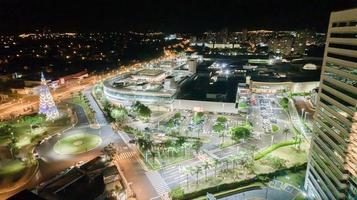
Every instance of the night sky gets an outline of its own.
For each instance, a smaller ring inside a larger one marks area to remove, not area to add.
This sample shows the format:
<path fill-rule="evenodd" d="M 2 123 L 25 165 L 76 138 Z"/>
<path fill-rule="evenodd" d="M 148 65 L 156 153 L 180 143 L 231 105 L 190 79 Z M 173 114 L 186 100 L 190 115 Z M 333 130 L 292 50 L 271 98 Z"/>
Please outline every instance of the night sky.
<path fill-rule="evenodd" d="M 357 7 L 357 0 L 260 0 L 161 0 L 70 0 L 0 0 L 0 32 L 11 33 L 30 31 L 47 27 L 55 31 L 125 31 L 129 30 L 146 31 L 183 32 L 200 32 L 210 30 L 217 31 L 227 28 L 231 31 L 239 31 L 244 28 L 255 29 L 290 30 L 308 28 L 312 28 L 318 31 L 326 31 L 330 12 L 335 10 L 339 10 Z"/>

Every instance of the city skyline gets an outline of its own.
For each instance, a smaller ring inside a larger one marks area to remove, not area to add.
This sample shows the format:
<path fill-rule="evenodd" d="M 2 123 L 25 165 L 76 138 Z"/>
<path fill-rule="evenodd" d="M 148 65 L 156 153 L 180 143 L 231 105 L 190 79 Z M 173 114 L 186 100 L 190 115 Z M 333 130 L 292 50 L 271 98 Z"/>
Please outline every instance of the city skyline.
<path fill-rule="evenodd" d="M 0 102 L 0 199 L 19 200 L 101 199 L 112 200 L 195 200 L 199 199 L 220 200 L 245 199 L 278 200 L 357 200 L 357 5 L 357 1 L 338 0 L 264 1 L 260 0 L 240 1 L 223 0 L 191 1 L 136 0 L 126 1 L 43 1 L 0 0 Z"/>
<path fill-rule="evenodd" d="M 329 14 L 332 11 L 340 10 L 356 6 L 357 2 L 353 0 L 345 0 L 341 1 L 333 0 L 325 1 L 319 0 L 285 1 L 281 0 L 271 1 L 254 0 L 250 1 L 220 1 L 216 0 L 200 1 L 148 1 L 89 1 L 43 1 L 39 0 L 27 1 L 17 0 L 13 1 L 1 0 L 0 5 L 1 22 L 0 32 L 9 33 L 29 32 L 38 29 L 49 28 L 58 32 L 71 31 L 81 32 L 96 31 L 122 31 L 135 30 L 142 31 L 189 32 L 197 33 L 210 30 L 217 31 L 227 28 L 233 31 L 239 31 L 245 28 L 252 29 L 290 30 L 297 29 L 314 29 L 321 32 L 326 32 Z M 319 11 L 315 12 L 318 6 Z"/>

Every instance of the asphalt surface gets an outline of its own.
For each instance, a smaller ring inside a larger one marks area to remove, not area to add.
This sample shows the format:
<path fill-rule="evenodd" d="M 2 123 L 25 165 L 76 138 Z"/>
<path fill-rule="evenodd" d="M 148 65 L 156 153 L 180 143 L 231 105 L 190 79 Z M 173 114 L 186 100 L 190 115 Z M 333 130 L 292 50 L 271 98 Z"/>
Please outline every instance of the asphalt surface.
<path fill-rule="evenodd" d="M 65 169 L 81 161 L 87 161 L 101 155 L 101 150 L 110 143 L 114 143 L 120 151 L 119 156 L 122 158 L 118 161 L 127 179 L 132 184 L 132 188 L 138 200 L 146 200 L 159 196 L 152 186 L 150 181 L 145 174 L 145 170 L 137 156 L 132 156 L 126 157 L 120 155 L 125 155 L 133 153 L 133 151 L 121 138 L 118 134 L 114 132 L 110 124 L 107 120 L 91 94 L 90 89 L 84 91 L 84 95 L 88 98 L 90 105 L 94 109 L 97 121 L 100 126 L 99 130 L 90 128 L 88 120 L 83 110 L 80 106 L 74 106 L 74 110 L 77 114 L 78 122 L 74 127 L 60 134 L 58 134 L 41 143 L 36 150 L 40 157 L 40 167 L 39 174 L 33 184 L 34 186 L 39 183 L 49 179 Z M 53 147 L 58 140 L 62 138 L 77 133 L 86 133 L 98 135 L 102 138 L 102 143 L 94 149 L 87 152 L 75 155 L 61 155 L 54 152 Z"/>

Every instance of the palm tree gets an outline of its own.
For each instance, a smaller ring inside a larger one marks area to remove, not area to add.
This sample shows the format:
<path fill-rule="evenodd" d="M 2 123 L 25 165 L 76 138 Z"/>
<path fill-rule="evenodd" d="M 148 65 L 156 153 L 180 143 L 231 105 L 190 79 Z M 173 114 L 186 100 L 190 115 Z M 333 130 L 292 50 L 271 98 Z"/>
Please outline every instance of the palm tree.
<path fill-rule="evenodd" d="M 238 159 L 236 155 L 230 155 L 232 156 L 228 157 L 229 160 L 232 164 L 232 169 L 234 170 L 236 166 L 236 163 Z"/>
<path fill-rule="evenodd" d="M 258 149 L 257 145 L 253 145 L 251 148 L 252 153 L 253 157 L 254 155 L 258 150 Z"/>
<path fill-rule="evenodd" d="M 214 162 L 215 173 L 215 177 L 217 177 L 217 168 L 221 163 L 222 162 L 218 159 L 215 159 Z"/>
<path fill-rule="evenodd" d="M 158 153 L 154 150 L 152 150 L 150 151 L 151 155 L 153 164 L 155 162 L 155 158 L 157 154 Z"/>
<path fill-rule="evenodd" d="M 184 168 L 184 172 L 186 175 L 186 179 L 187 189 L 189 189 L 189 174 L 192 174 L 193 173 L 193 169 L 192 166 L 188 166 Z"/>
<path fill-rule="evenodd" d="M 186 149 L 188 149 L 192 147 L 191 143 L 187 142 L 185 142 L 185 144 L 184 142 L 182 146 L 184 150 L 184 155 L 186 155 Z"/>
<path fill-rule="evenodd" d="M 230 162 L 229 158 L 225 158 L 223 161 L 226 165 L 226 171 L 228 171 L 229 166 L 229 162 Z"/>
<path fill-rule="evenodd" d="M 286 127 L 283 131 L 283 132 L 285 135 L 285 140 L 287 140 L 288 132 L 289 134 L 289 129 L 287 128 Z"/>
<path fill-rule="evenodd" d="M 194 171 L 194 172 L 196 175 L 196 185 L 198 185 L 198 183 L 199 177 L 198 179 L 199 174 L 202 170 L 203 169 L 199 166 L 195 166 Z"/>
<path fill-rule="evenodd" d="M 209 162 L 205 161 L 203 167 L 205 171 L 205 181 L 207 181 L 207 170 L 210 168 L 211 164 Z"/>
<path fill-rule="evenodd" d="M 16 137 L 14 135 L 12 131 L 10 134 L 10 143 L 7 144 L 8 148 L 10 151 L 12 158 L 14 159 L 16 152 L 17 154 L 18 148 L 16 144 L 18 141 Z"/>
<path fill-rule="evenodd" d="M 226 130 L 222 131 L 222 136 L 221 134 L 222 140 L 222 144 L 224 144 L 225 137 L 228 126 L 227 122 L 225 122 L 225 129 Z"/>
<path fill-rule="evenodd" d="M 141 148 L 144 152 L 145 153 L 144 158 L 145 156 L 145 162 L 147 162 L 147 155 L 149 151 L 151 151 L 153 145 L 153 141 L 151 140 L 150 135 L 147 135 L 147 133 L 144 137 L 140 137 L 138 140 L 138 143 Z"/>
<path fill-rule="evenodd" d="M 295 136 L 294 137 L 295 143 L 296 143 L 298 147 L 298 151 L 302 150 L 301 149 L 301 145 L 302 139 L 300 134 L 299 134 Z"/>
<path fill-rule="evenodd" d="M 192 146 L 192 147 L 196 152 L 197 153 L 198 153 L 203 144 L 198 138 L 196 141 L 195 139 L 195 141 Z"/>
<path fill-rule="evenodd" d="M 171 146 L 167 148 L 167 150 L 169 154 L 170 157 L 170 155 L 173 156 L 178 152 L 178 149 L 176 147 L 172 146 Z M 170 153 L 171 151 L 172 155 Z"/>

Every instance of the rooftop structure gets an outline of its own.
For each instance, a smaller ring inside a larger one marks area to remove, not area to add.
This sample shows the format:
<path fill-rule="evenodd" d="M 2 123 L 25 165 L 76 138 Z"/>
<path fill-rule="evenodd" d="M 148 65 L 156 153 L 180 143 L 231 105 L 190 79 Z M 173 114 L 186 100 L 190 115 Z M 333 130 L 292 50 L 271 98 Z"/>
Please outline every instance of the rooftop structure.
<path fill-rule="evenodd" d="M 134 73 L 112 78 L 104 81 L 104 92 L 108 100 L 114 103 L 125 104 L 131 104 L 132 102 L 139 101 L 148 104 L 170 104 L 175 98 L 179 88 L 180 83 L 181 83 L 188 77 L 192 75 L 192 73 L 188 71 L 182 70 L 175 70 L 175 68 L 168 69 L 164 68 L 147 68 Z"/>
<path fill-rule="evenodd" d="M 165 71 L 158 69 L 145 69 L 141 70 L 135 74 L 131 75 L 132 79 L 136 81 L 140 81 L 157 82 L 162 81 L 166 76 Z"/>

